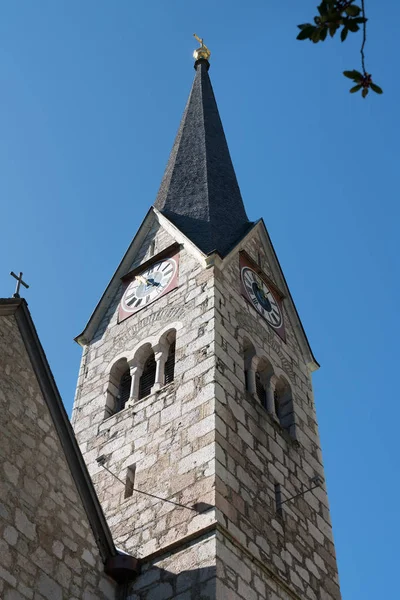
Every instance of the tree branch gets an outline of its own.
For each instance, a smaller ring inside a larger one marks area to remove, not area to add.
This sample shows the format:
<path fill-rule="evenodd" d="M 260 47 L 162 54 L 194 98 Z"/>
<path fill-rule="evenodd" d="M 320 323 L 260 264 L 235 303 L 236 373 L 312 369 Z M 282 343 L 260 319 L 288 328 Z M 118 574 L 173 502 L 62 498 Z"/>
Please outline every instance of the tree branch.
<path fill-rule="evenodd" d="M 345 76 L 353 80 L 355 84 L 350 90 L 350 93 L 361 92 L 361 96 L 365 99 L 371 89 L 378 94 L 384 93 L 381 88 L 373 82 L 371 74 L 367 73 L 365 63 L 365 49 L 367 38 L 365 0 L 360 0 L 361 7 L 355 4 L 356 0 L 321 0 L 321 3 L 317 7 L 318 15 L 314 17 L 314 23 L 304 23 L 297 26 L 300 30 L 297 37 L 298 40 L 310 40 L 315 44 L 326 40 L 328 35 L 333 38 L 340 29 L 340 36 L 342 43 L 346 40 L 349 32 L 356 33 L 362 28 L 362 42 L 360 51 L 361 57 L 361 68 L 362 72 L 355 70 L 342 72 Z"/>
<path fill-rule="evenodd" d="M 365 0 L 361 0 L 362 16 L 363 16 L 365 20 L 363 24 L 363 38 L 360 52 L 361 54 L 362 69 L 365 77 L 366 73 L 365 62 L 365 57 L 364 50 L 367 39 L 366 26 L 367 20 L 365 16 Z"/>

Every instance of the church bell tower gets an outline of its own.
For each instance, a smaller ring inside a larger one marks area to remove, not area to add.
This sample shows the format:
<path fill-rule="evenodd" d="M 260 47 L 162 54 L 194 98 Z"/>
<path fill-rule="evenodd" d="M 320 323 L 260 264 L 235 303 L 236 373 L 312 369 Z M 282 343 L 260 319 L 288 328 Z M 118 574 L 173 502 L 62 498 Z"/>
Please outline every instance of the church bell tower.
<path fill-rule="evenodd" d="M 263 220 L 248 221 L 209 77 L 210 52 L 200 39 L 201 46 L 195 53 L 195 78 L 154 206 L 149 211 L 77 342 L 84 348 L 72 417 L 75 432 L 117 547 L 141 560 L 141 575 L 126 587 L 126 598 L 133 600 L 171 599 L 178 600 L 337 600 L 341 599 L 311 380 L 312 372 L 318 368 Z"/>

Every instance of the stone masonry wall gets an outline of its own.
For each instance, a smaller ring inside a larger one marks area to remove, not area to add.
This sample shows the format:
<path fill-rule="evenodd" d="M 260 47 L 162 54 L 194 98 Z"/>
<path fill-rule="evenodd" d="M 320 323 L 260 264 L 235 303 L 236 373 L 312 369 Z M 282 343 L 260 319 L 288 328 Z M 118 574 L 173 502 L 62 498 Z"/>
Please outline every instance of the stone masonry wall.
<path fill-rule="evenodd" d="M 93 340 L 84 353 L 73 415 L 74 429 L 117 546 L 139 558 L 145 557 L 209 526 L 215 519 L 214 483 L 215 479 L 214 320 L 212 270 L 205 270 L 197 258 L 182 247 L 180 254 L 179 287 L 121 323 L 117 324 L 117 311 L 122 292 L 122 286 L 112 302 Z M 110 366 L 120 357 L 131 359 L 135 348 L 147 342 L 157 344 L 161 331 L 173 326 L 177 329 L 176 344 L 175 378 L 173 382 L 116 414 L 104 419 L 105 394 Z M 131 269 L 148 259 L 153 239 L 156 243 L 155 255 L 176 241 L 156 223 L 149 233 Z M 189 507 L 198 502 L 208 503 L 212 508 L 201 514 L 135 491 L 131 497 L 124 499 L 124 486 L 128 467 L 135 466 L 135 488 Z M 100 456 L 106 457 L 105 467 L 121 480 L 115 478 L 95 461 Z"/>
<path fill-rule="evenodd" d="M 45 600 L 111 600 L 115 598 L 115 585 L 103 572 L 103 565 L 87 518 L 66 461 L 49 412 L 43 398 L 16 323 L 14 316 L 0 317 L 0 414 L 0 599 L 5 600 L 22 600 L 26 599 Z"/>
<path fill-rule="evenodd" d="M 157 557 L 143 564 L 141 574 L 128 590 L 127 600 L 216 600 L 217 596 L 216 561 L 216 536 L 214 532 L 196 541 L 183 545 L 174 551 Z"/>
<path fill-rule="evenodd" d="M 215 275 L 216 336 L 215 343 L 217 363 L 216 384 L 217 445 L 216 480 L 216 501 L 219 522 L 235 540 L 237 553 L 242 554 L 246 551 L 263 564 L 269 566 L 282 584 L 282 596 L 270 586 L 268 576 L 263 577 L 271 598 L 286 598 L 285 585 L 295 592 L 294 597 L 315 600 L 336 600 L 340 598 L 337 571 L 326 490 L 324 485 L 283 506 L 283 518 L 277 515 L 274 484 L 281 484 L 283 500 L 298 494 L 311 486 L 311 477 L 324 475 L 312 390 L 311 376 L 301 354 L 287 310 L 283 309 L 288 343 L 283 342 L 242 296 L 240 291 L 239 254 L 237 253 Z M 296 440 L 292 438 L 266 411 L 258 400 L 245 391 L 243 348 L 244 336 L 249 336 L 269 361 L 278 375 L 283 373 L 291 385 L 295 412 Z M 256 262 L 261 249 L 263 270 L 274 281 L 267 248 L 263 250 L 261 239 L 255 233 L 244 248 Z M 227 597 L 259 600 L 264 597 L 247 575 L 235 589 L 237 594 Z"/>
<path fill-rule="evenodd" d="M 274 485 L 280 483 L 284 499 L 310 488 L 310 479 L 323 471 L 310 374 L 303 357 L 288 312 L 284 307 L 287 344 L 278 337 L 241 295 L 238 252 L 224 261 L 221 268 L 207 268 L 183 246 L 180 259 L 179 287 L 122 323 L 117 324 L 117 308 L 122 292 L 122 287 L 112 302 L 94 339 L 84 351 L 73 417 L 75 430 L 117 545 L 146 561 L 163 551 L 168 552 L 168 571 L 180 573 L 179 545 L 213 526 L 218 529 L 214 563 L 209 556 L 209 565 L 217 568 L 216 598 L 235 600 L 287 599 L 340 600 L 340 595 L 325 485 L 283 506 L 283 518 L 276 514 Z M 104 421 L 105 391 L 110 363 L 123 356 L 130 360 L 135 348 L 149 340 L 156 343 L 161 332 L 170 325 L 177 328 L 175 381 Z M 245 391 L 243 352 L 243 340 L 246 335 L 251 337 L 279 374 L 284 374 L 291 386 L 295 409 L 296 439 L 292 439 L 266 412 L 258 400 Z M 136 466 L 135 488 L 189 506 L 201 501 L 217 506 L 201 514 L 134 492 L 131 498 L 124 499 L 124 483 L 128 467 Z M 152 240 L 156 240 L 156 254 L 175 241 L 156 224 L 149 234 L 132 268 L 148 259 Z M 274 280 L 271 261 L 275 260 L 269 248 L 264 248 L 257 232 L 245 245 L 246 251 L 257 261 L 261 252 L 262 269 Z M 138 580 L 134 599 L 150 600 L 146 571 Z M 181 595 L 174 586 L 172 595 L 164 598 L 192 599 L 189 589 Z M 121 482 L 97 464 L 96 458 L 105 455 L 105 465 Z"/>

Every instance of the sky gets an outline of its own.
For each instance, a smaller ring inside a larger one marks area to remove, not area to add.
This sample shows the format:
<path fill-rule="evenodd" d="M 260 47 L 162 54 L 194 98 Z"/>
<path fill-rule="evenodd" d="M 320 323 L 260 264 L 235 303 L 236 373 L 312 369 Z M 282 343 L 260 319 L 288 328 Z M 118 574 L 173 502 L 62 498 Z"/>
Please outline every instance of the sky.
<path fill-rule="evenodd" d="M 281 2 L 221 0 L 206 4 L 183 0 L 137 2 L 133 0 L 42 0 L 38 2 L 2 0 L 0 8 L 0 296 L 12 296 L 15 284 L 8 272 L 22 270 L 30 288 L 24 293 L 68 412 L 72 406 L 81 350 L 72 339 L 81 332 L 155 197 L 193 79 L 193 32 L 203 36 L 212 53 L 210 74 L 249 219 L 264 218 L 315 355 L 322 366 L 313 379 L 342 589 L 343 600 L 396 598 L 400 529 L 397 497 L 400 493 L 397 434 L 400 413 L 394 381 L 399 368 L 399 261 L 398 242 L 399 202 L 399 79 L 397 72 L 399 5 L 393 0 L 381 4 L 368 0 L 367 69 L 385 92 L 365 99 L 348 93 L 352 83 L 341 74 L 344 69 L 359 69 L 361 36 L 352 34 L 344 44 L 337 39 L 316 45 L 296 41 L 296 25 L 310 20 L 315 13 L 315 0 Z"/>

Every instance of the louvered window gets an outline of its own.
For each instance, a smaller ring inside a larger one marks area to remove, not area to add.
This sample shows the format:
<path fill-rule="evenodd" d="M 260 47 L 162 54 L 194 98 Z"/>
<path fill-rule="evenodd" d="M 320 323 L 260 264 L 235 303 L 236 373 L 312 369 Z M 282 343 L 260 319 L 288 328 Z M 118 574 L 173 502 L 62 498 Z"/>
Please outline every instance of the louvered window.
<path fill-rule="evenodd" d="M 264 386 L 261 380 L 261 376 L 257 371 L 256 376 L 256 390 L 257 396 L 263 406 L 266 407 L 266 399 L 267 401 L 266 395 L 266 391 Z"/>
<path fill-rule="evenodd" d="M 127 401 L 129 400 L 132 380 L 129 369 L 127 369 L 121 378 L 117 399 L 117 412 L 124 409 Z"/>
<path fill-rule="evenodd" d="M 149 395 L 153 386 L 155 382 L 156 370 L 156 364 L 154 354 L 152 354 L 147 360 L 144 366 L 143 372 L 140 378 L 139 387 L 139 400 Z"/>
<path fill-rule="evenodd" d="M 173 381 L 174 379 L 175 356 L 175 341 L 170 344 L 167 359 L 165 363 L 164 378 L 164 383 L 167 384 Z"/>

